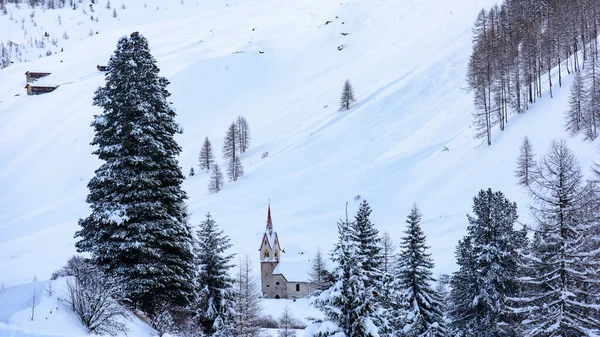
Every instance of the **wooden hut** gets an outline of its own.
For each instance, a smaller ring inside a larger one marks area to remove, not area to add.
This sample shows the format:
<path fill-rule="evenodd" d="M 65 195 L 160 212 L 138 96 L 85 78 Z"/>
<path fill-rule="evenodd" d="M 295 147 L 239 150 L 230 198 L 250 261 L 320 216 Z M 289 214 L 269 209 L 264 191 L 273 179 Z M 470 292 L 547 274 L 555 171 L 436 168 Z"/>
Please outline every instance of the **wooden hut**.
<path fill-rule="evenodd" d="M 51 74 L 50 72 L 42 72 L 40 71 L 36 72 L 30 71 L 25 72 L 27 84 L 35 81 L 39 79 L 40 78 L 47 76 Z"/>
<path fill-rule="evenodd" d="M 27 95 L 37 95 L 51 92 L 55 90 L 58 86 L 57 85 L 47 84 L 32 84 L 28 83 L 25 87 L 27 90 Z"/>

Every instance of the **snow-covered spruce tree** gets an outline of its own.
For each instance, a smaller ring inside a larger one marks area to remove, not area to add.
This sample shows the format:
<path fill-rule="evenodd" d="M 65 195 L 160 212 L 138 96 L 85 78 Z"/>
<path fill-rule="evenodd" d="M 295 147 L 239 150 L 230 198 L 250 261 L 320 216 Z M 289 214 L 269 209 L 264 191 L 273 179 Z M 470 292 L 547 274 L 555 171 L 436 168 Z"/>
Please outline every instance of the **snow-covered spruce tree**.
<path fill-rule="evenodd" d="M 230 181 L 235 181 L 244 174 L 238 151 L 238 131 L 235 123 L 232 123 L 228 129 L 225 138 L 223 148 L 223 157 L 228 160 L 227 174 L 228 174 Z"/>
<path fill-rule="evenodd" d="M 297 337 L 296 333 L 293 327 L 294 320 L 290 312 L 289 306 L 286 305 L 282 314 L 279 320 L 279 329 L 277 333 L 277 337 Z"/>
<path fill-rule="evenodd" d="M 92 124 L 96 134 L 91 144 L 99 147 L 94 152 L 103 163 L 97 170 L 88 185 L 89 193 L 87 200 L 92 210 L 88 217 L 79 221 L 81 228 L 76 234 L 78 251 L 90 253 L 94 263 L 105 273 L 123 288 L 122 299 L 150 314 L 161 303 L 177 306 L 184 306 L 188 304 L 192 294 L 193 265 L 192 238 L 185 201 L 187 197 L 181 186 L 184 177 L 176 159 L 181 150 L 173 137 L 181 129 L 175 121 L 175 112 L 168 102 L 167 79 L 159 76 L 159 71 L 154 58 L 150 53 L 147 40 L 137 32 L 121 39 L 109 61 L 109 70 L 106 75 L 106 84 L 95 92 L 94 103 L 105 111 L 96 116 Z"/>
<path fill-rule="evenodd" d="M 338 336 L 342 334 L 347 337 L 351 327 L 349 314 L 353 309 L 350 305 L 350 295 L 348 285 L 352 269 L 356 265 L 355 258 L 355 244 L 351 242 L 349 237 L 351 226 L 347 214 L 345 220 L 341 220 L 337 222 L 338 232 L 338 240 L 331 255 L 333 261 L 336 266 L 333 273 L 335 282 L 332 286 L 319 294 L 314 300 L 312 304 L 323 313 L 324 317 L 323 321 L 314 323 L 306 329 L 307 333 L 312 332 L 312 335 L 316 337 Z"/>
<path fill-rule="evenodd" d="M 527 136 L 525 136 L 522 144 L 520 148 L 520 152 L 519 156 L 517 160 L 517 168 L 515 171 L 515 176 L 518 181 L 518 185 L 524 186 L 528 186 L 531 176 L 535 171 L 535 155 L 532 149 L 532 147 Z"/>
<path fill-rule="evenodd" d="M 331 275 L 327 269 L 325 261 L 319 247 L 312 261 L 311 269 L 309 272 L 311 287 L 315 293 L 319 293 L 327 289 L 332 286 L 330 279 Z"/>
<path fill-rule="evenodd" d="M 566 130 L 574 134 L 579 132 L 582 129 L 584 120 L 583 116 L 584 110 L 585 87 L 583 82 L 582 77 L 581 71 L 575 71 L 573 82 L 571 88 L 571 93 L 569 99 L 569 109 L 565 115 L 566 119 Z"/>
<path fill-rule="evenodd" d="M 210 178 L 208 190 L 213 193 L 218 193 L 222 188 L 224 184 L 224 178 L 222 173 L 218 165 L 216 163 L 212 165 L 212 170 Z"/>
<path fill-rule="evenodd" d="M 371 209 L 367 201 L 363 199 L 355 217 L 355 221 L 351 223 L 350 240 L 354 242 L 356 267 L 348 282 L 350 293 L 351 304 L 356 308 L 349 314 L 352 325 L 350 336 L 366 336 L 377 333 L 377 328 L 387 328 L 387 321 L 383 313 L 378 293 L 381 293 L 383 273 L 382 271 L 383 257 L 381 250 L 379 233 L 370 220 Z"/>
<path fill-rule="evenodd" d="M 244 260 L 240 260 L 236 276 L 234 314 L 233 335 L 237 337 L 258 337 L 262 333 L 258 323 L 262 309 L 259 296 L 260 294 L 255 276 L 253 272 L 251 262 L 247 255 Z"/>
<path fill-rule="evenodd" d="M 238 135 L 238 143 L 239 153 L 241 154 L 245 153 L 248 149 L 251 141 L 251 136 L 249 126 L 247 120 L 242 116 L 238 116 L 236 120 L 236 124 Z"/>
<path fill-rule="evenodd" d="M 478 283 L 478 278 L 471 236 L 466 236 L 459 241 L 455 253 L 457 263 L 459 270 L 454 273 L 451 279 L 451 289 L 449 303 L 448 314 L 451 319 L 450 330 L 450 335 L 460 337 L 485 336 L 477 334 L 478 328 L 476 320 L 473 318 L 476 313 L 473 307 L 472 299 L 473 295 L 480 292 L 480 286 Z"/>
<path fill-rule="evenodd" d="M 586 218 L 589 195 L 577 160 L 564 141 L 555 141 L 551 145 L 548 153 L 538 164 L 537 173 L 529 186 L 529 191 L 534 201 L 531 210 L 537 223 L 537 229 L 535 239 L 527 266 L 529 270 L 521 280 L 526 292 L 516 300 L 517 310 L 528 312 L 523 323 L 525 327 L 525 336 L 595 336 L 600 329 L 600 302 L 595 294 L 598 282 L 597 272 L 600 268 L 600 256 L 593 222 Z"/>
<path fill-rule="evenodd" d="M 350 108 L 351 102 L 352 104 L 355 100 L 355 96 L 354 95 L 352 86 L 348 78 L 345 82 L 340 100 L 340 104 L 339 111 L 349 110 Z"/>
<path fill-rule="evenodd" d="M 210 170 L 215 161 L 211 143 L 207 136 L 206 138 L 199 153 L 199 165 L 201 169 L 206 171 L 207 173 L 211 171 Z"/>
<path fill-rule="evenodd" d="M 342 221 L 338 223 L 339 240 L 332 255 L 334 261 L 337 265 L 334 275 L 336 282 L 332 287 L 322 292 L 314 302 L 315 306 L 323 312 L 326 318 L 320 325 L 311 330 L 315 336 L 331 336 L 341 332 L 348 337 L 372 337 L 379 336 L 379 328 L 387 328 L 387 323 L 383 315 L 377 294 L 380 290 L 381 284 L 381 257 L 378 234 L 369 218 L 371 211 L 367 201 L 362 201 L 354 222 Z"/>
<path fill-rule="evenodd" d="M 520 325 L 519 318 L 509 307 L 508 300 L 518 294 L 519 288 L 516 281 L 521 261 L 521 253 L 525 246 L 525 239 L 522 231 L 516 231 L 513 226 L 517 219 L 517 206 L 505 198 L 502 192 L 493 192 L 489 189 L 480 191 L 474 199 L 473 210 L 474 216 L 468 215 L 467 236 L 471 247 L 458 247 L 459 254 L 465 254 L 469 259 L 465 261 L 460 261 L 466 256 L 458 256 L 458 263 L 461 268 L 454 276 L 463 284 L 451 283 L 457 287 L 456 292 L 467 298 L 457 299 L 453 296 L 453 300 L 458 300 L 458 303 L 453 303 L 451 313 L 453 328 L 460 332 L 462 336 L 470 336 L 474 327 L 476 332 L 475 336 L 517 336 L 516 328 Z M 460 263 L 467 263 L 472 270 L 465 271 Z M 470 248 L 470 252 L 462 252 L 466 248 Z M 466 271 L 467 275 L 460 275 Z M 461 307 L 466 303 L 466 308 Z"/>
<path fill-rule="evenodd" d="M 399 246 L 400 250 L 397 263 L 397 270 L 392 288 L 397 291 L 400 304 L 398 311 L 392 312 L 391 316 L 400 319 L 392 325 L 402 329 L 401 336 L 441 337 L 448 335 L 443 317 L 441 300 L 433 288 L 434 278 L 432 277 L 433 261 L 426 245 L 426 237 L 420 226 L 422 216 L 417 206 L 414 204 L 406 220 L 407 228 Z"/>
<path fill-rule="evenodd" d="M 196 299 L 194 304 L 195 316 L 204 334 L 208 336 L 230 336 L 233 323 L 233 312 L 235 296 L 234 280 L 229 274 L 229 270 L 234 267 L 230 263 L 233 257 L 227 251 L 232 245 L 228 236 L 224 235 L 223 231 L 219 229 L 211 215 L 207 213 L 206 218 L 200 225 L 194 250 L 198 272 L 196 278 Z"/>

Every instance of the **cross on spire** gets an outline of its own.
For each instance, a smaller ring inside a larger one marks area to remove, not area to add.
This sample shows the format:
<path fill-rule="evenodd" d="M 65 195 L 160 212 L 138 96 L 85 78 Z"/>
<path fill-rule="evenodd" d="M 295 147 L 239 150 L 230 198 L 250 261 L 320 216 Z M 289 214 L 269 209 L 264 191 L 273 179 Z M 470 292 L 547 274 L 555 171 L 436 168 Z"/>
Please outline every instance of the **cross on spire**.
<path fill-rule="evenodd" d="M 273 231 L 273 227 L 272 223 L 270 207 L 270 203 L 269 201 L 268 208 L 268 213 L 267 220 L 266 231 L 271 235 Z"/>

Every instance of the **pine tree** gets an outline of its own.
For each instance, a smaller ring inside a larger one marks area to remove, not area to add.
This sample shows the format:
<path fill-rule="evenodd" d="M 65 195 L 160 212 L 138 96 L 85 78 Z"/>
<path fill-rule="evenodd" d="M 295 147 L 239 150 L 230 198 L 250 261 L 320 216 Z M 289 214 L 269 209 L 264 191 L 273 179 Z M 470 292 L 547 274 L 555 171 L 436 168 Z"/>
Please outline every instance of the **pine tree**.
<path fill-rule="evenodd" d="M 351 85 L 349 80 L 347 79 L 345 82 L 342 94 L 340 100 L 340 106 L 339 111 L 349 110 L 350 108 L 351 103 L 355 101 L 356 100 L 354 95 L 352 86 Z"/>
<path fill-rule="evenodd" d="M 526 336 L 595 336 L 594 331 L 600 330 L 600 304 L 595 294 L 598 281 L 596 271 L 600 269 L 597 237 L 593 223 L 586 218 L 590 197 L 589 185 L 584 184 L 582 173 L 577 160 L 564 141 L 553 141 L 547 155 L 540 161 L 535 178 L 530 185 L 529 191 L 535 203 L 531 208 L 537 227 L 535 239 L 527 265 L 528 273 L 520 279 L 526 291 L 516 302 L 519 306 L 516 310 L 527 310 L 528 316 L 524 323 Z"/>
<path fill-rule="evenodd" d="M 433 261 L 426 245 L 426 238 L 420 226 L 422 216 L 417 206 L 413 205 L 411 212 L 407 218 L 407 228 L 400 244 L 401 251 L 398 255 L 398 268 L 393 287 L 400 294 L 401 311 L 392 315 L 401 319 L 401 323 L 406 325 L 401 329 L 404 336 L 442 337 L 447 335 L 442 309 L 442 304 L 438 294 L 433 289 L 434 278 L 432 277 Z"/>
<path fill-rule="evenodd" d="M 474 216 L 468 215 L 467 240 L 471 247 L 458 247 L 458 262 L 461 268 L 454 276 L 458 282 L 452 282 L 453 286 L 458 287 L 455 293 L 466 297 L 461 299 L 451 296 L 459 302 L 452 304 L 451 315 L 453 319 L 453 327 L 460 332 L 462 336 L 468 336 L 470 329 L 475 327 L 477 332 L 482 336 L 517 336 L 516 328 L 519 324 L 518 318 L 509 307 L 508 300 L 518 294 L 519 289 L 516 281 L 521 261 L 520 257 L 525 241 L 522 232 L 516 231 L 513 226 L 517 219 L 517 205 L 506 199 L 501 192 L 493 192 L 489 188 L 486 192 L 482 189 L 474 199 L 473 210 Z M 463 270 L 461 263 L 473 270 Z"/>
<path fill-rule="evenodd" d="M 314 256 L 309 274 L 311 286 L 314 292 L 318 293 L 327 289 L 332 285 L 330 281 L 330 273 L 327 271 L 326 264 L 323 258 L 320 248 L 319 248 Z"/>
<path fill-rule="evenodd" d="M 199 165 L 202 170 L 206 170 L 207 173 L 210 172 L 211 167 L 214 163 L 214 155 L 212 150 L 212 146 L 210 140 L 206 137 L 203 144 L 199 154 Z"/>
<path fill-rule="evenodd" d="M 585 96 L 585 90 L 582 79 L 581 72 L 577 71 L 574 75 L 574 79 L 571 88 L 571 92 L 569 100 L 569 110 L 566 115 L 566 130 L 574 134 L 579 132 L 582 129 L 584 120 L 583 119 L 584 100 Z"/>
<path fill-rule="evenodd" d="M 233 335 L 237 337 L 256 337 L 260 335 L 261 331 L 258 321 L 262 310 L 260 303 L 258 285 L 252 271 L 252 265 L 247 255 L 244 260 L 240 260 L 236 277 L 236 286 L 234 312 L 234 330 Z"/>
<path fill-rule="evenodd" d="M 277 333 L 277 337 L 297 337 L 296 333 L 293 329 L 293 319 L 290 313 L 289 307 L 287 304 L 284 308 L 282 315 L 279 320 L 279 329 Z"/>
<path fill-rule="evenodd" d="M 530 143 L 526 135 L 520 148 L 520 153 L 517 162 L 517 168 L 515 171 L 515 176 L 518 180 L 518 184 L 522 186 L 528 186 L 532 175 L 535 170 L 535 154 L 534 154 Z"/>
<path fill-rule="evenodd" d="M 106 85 L 95 91 L 94 104 L 104 109 L 103 113 L 96 116 L 92 124 L 96 133 L 92 145 L 99 146 L 95 153 L 103 163 L 87 186 L 90 191 L 87 200 L 93 211 L 88 217 L 79 221 L 81 228 L 76 234 L 78 251 L 90 253 L 94 262 L 112 279 L 123 287 L 123 298 L 129 300 L 130 304 L 151 314 L 154 309 L 164 304 L 175 306 L 184 306 L 188 304 L 192 294 L 191 283 L 193 272 L 192 233 L 187 221 L 188 215 L 184 201 L 187 197 L 181 187 L 184 177 L 176 159 L 181 150 L 173 137 L 181 129 L 175 121 L 175 112 L 167 100 L 170 95 L 167 90 L 168 80 L 158 75 L 159 70 L 144 37 L 137 32 L 119 40 L 114 54 L 109 61 L 109 70 L 106 76 Z"/>
<path fill-rule="evenodd" d="M 222 188 L 224 184 L 224 179 L 223 175 L 220 170 L 219 166 L 215 163 L 212 167 L 212 172 L 210 178 L 209 186 L 208 190 L 213 193 L 218 193 Z"/>
<path fill-rule="evenodd" d="M 235 123 L 232 123 L 228 129 L 225 139 L 223 147 L 223 153 L 224 159 L 228 159 L 228 163 L 227 172 L 229 177 L 231 181 L 235 181 L 244 174 L 242 165 L 239 157 L 238 148 L 238 131 Z"/>
<path fill-rule="evenodd" d="M 242 154 L 248 150 L 250 143 L 251 138 L 249 126 L 247 120 L 242 116 L 238 116 L 236 121 L 236 125 L 238 136 L 238 143 L 239 153 Z"/>
<path fill-rule="evenodd" d="M 226 254 L 232 245 L 229 238 L 219 229 L 211 215 L 207 212 L 206 219 L 200 225 L 197 235 L 195 252 L 196 264 L 199 268 L 196 280 L 197 287 L 195 308 L 196 316 L 204 334 L 224 336 L 230 335 L 230 331 L 233 324 L 233 312 L 235 296 L 234 279 L 229 276 L 229 270 L 234 267 L 230 263 L 234 255 Z"/>

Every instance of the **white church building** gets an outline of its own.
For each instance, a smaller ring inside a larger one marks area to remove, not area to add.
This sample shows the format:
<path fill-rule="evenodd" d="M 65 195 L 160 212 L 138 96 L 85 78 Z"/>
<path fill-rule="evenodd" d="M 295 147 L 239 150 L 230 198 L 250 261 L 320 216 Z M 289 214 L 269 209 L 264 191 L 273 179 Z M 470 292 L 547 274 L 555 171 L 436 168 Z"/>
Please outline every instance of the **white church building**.
<path fill-rule="evenodd" d="M 310 262 L 308 256 L 302 251 L 289 246 L 287 251 L 282 249 L 278 235 L 273 229 L 270 206 L 270 203 L 268 207 L 267 223 L 265 232 L 262 238 L 261 245 L 259 249 L 261 265 L 261 290 L 263 298 L 272 298 L 277 299 L 281 298 L 290 299 L 294 299 L 310 295 L 311 291 L 309 279 Z"/>

